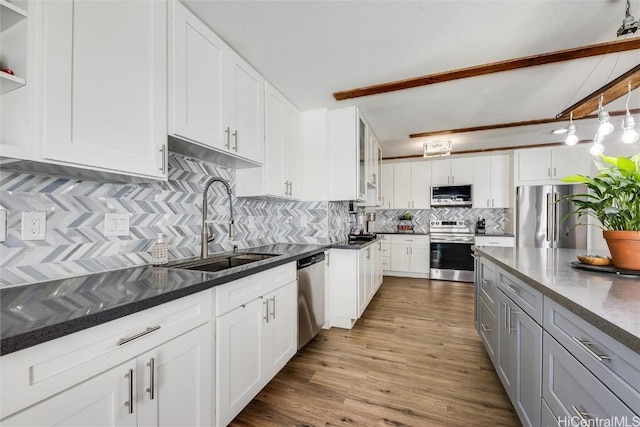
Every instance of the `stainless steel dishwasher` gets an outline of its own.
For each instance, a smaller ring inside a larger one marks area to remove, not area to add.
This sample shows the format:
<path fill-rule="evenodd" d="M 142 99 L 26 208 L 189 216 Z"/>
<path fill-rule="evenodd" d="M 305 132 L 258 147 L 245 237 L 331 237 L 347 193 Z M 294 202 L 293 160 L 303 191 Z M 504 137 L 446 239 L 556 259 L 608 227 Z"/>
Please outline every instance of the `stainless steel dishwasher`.
<path fill-rule="evenodd" d="M 298 350 L 310 341 L 319 331 L 325 323 L 325 267 L 324 263 L 325 257 L 324 252 L 298 260 L 297 264 L 298 298 Z"/>

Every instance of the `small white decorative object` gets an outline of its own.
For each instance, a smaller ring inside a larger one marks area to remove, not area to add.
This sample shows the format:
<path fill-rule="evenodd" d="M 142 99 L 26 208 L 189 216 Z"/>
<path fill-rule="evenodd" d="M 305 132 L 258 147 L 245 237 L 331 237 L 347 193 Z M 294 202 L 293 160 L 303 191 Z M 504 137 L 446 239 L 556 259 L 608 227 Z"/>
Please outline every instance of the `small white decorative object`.
<path fill-rule="evenodd" d="M 151 249 L 152 259 L 152 264 L 157 265 L 168 264 L 168 247 L 166 242 L 164 242 L 162 233 L 159 233 L 156 241 Z"/>

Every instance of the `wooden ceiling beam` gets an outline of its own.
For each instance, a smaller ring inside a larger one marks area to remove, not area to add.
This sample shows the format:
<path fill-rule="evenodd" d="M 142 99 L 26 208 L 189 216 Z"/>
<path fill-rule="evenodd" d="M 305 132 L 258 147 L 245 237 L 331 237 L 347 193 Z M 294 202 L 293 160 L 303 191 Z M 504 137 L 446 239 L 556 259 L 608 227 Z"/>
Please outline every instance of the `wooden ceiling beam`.
<path fill-rule="evenodd" d="M 475 66 L 453 70 L 417 77 L 336 92 L 332 95 L 338 101 L 390 92 L 466 78 L 535 66 L 626 51 L 640 49 L 640 37 L 621 40 L 545 53 Z"/>
<path fill-rule="evenodd" d="M 617 78 L 587 96 L 555 116 L 558 120 L 569 119 L 571 111 L 573 114 L 573 119 L 579 119 L 599 109 L 600 96 L 603 95 L 603 106 L 625 95 L 628 93 L 628 85 L 630 85 L 632 91 L 640 86 L 640 64 L 639 64 Z"/>
<path fill-rule="evenodd" d="M 553 123 L 556 122 L 563 121 L 566 119 L 547 118 L 545 119 L 540 119 L 525 121 L 505 123 L 472 127 L 428 132 L 409 134 L 410 138 L 420 138 L 453 134 L 477 131 L 491 130 L 498 129 L 515 127 L 533 125 Z M 619 116 L 627 114 L 625 110 L 615 111 L 609 112 L 610 116 Z M 578 119 L 574 116 L 574 120 L 590 119 L 597 118 L 597 114 L 582 117 Z M 633 114 L 637 114 L 640 113 L 640 109 L 633 109 L 629 111 Z"/>

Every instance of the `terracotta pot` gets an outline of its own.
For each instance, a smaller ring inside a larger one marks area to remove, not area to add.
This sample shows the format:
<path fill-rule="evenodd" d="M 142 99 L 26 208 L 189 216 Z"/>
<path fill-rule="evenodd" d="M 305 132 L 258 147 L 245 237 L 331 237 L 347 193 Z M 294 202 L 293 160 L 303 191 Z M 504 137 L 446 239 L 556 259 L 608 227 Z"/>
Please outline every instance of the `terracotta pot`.
<path fill-rule="evenodd" d="M 603 236 L 607 243 L 612 259 L 614 265 L 620 269 L 635 270 L 640 270 L 640 231 L 603 231 Z"/>

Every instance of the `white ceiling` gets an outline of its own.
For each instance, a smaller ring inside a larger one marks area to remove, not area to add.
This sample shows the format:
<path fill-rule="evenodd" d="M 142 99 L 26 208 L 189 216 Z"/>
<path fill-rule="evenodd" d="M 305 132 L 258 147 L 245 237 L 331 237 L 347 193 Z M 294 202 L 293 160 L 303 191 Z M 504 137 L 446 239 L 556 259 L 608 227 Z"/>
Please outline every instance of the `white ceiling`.
<path fill-rule="evenodd" d="M 640 50 L 527 68 L 339 102 L 332 99 L 333 92 L 525 56 L 616 40 L 616 31 L 625 15 L 625 0 L 615 0 L 391 1 L 310 1 L 247 1 L 191 0 L 184 3 L 301 110 L 359 105 L 382 144 L 384 157 L 421 154 L 423 140 L 410 139 L 408 134 L 554 117 L 561 111 L 640 63 Z M 549 133 L 563 124 L 549 124 L 452 135 L 454 151 L 557 142 L 565 138 Z M 587 140 L 594 137 L 597 121 L 577 121 L 579 138 Z M 604 142 L 619 140 L 621 117 L 613 117 L 617 131 Z M 630 108 L 640 108 L 640 88 L 632 93 Z M 626 101 L 622 98 L 607 106 L 607 110 L 622 110 Z M 632 0 L 630 13 L 640 18 L 640 0 Z M 637 33 L 625 37 L 639 37 Z"/>

